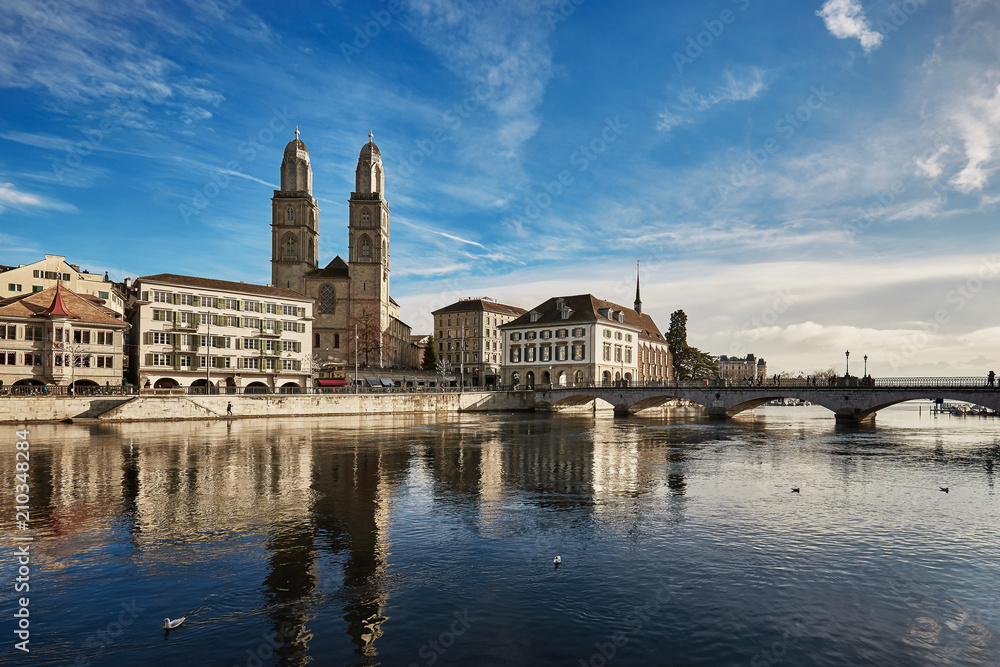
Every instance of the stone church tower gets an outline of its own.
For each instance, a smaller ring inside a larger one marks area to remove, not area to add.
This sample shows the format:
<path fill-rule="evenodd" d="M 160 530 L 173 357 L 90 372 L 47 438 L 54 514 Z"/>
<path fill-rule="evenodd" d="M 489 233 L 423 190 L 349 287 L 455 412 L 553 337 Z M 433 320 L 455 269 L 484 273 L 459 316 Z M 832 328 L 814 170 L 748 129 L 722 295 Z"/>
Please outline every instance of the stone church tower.
<path fill-rule="evenodd" d="M 295 138 L 287 144 L 281 165 L 280 183 L 281 189 L 275 191 L 272 200 L 272 284 L 276 287 L 288 288 L 300 293 L 305 294 L 304 275 L 318 265 L 318 216 L 319 210 L 316 200 L 312 198 L 312 171 L 307 148 L 298 137 L 299 132 L 296 126 Z"/>
<path fill-rule="evenodd" d="M 410 341 L 410 327 L 399 320 L 399 306 L 389 295 L 389 208 L 385 196 L 384 169 L 380 153 L 371 133 L 358 158 L 355 188 L 349 201 L 348 240 L 348 262 L 338 255 L 325 267 L 318 266 L 318 206 L 312 195 L 312 172 L 307 149 L 299 139 L 296 127 L 296 137 L 286 146 L 281 166 L 281 190 L 274 191 L 272 202 L 272 281 L 275 286 L 287 287 L 314 300 L 313 354 L 325 363 L 353 366 L 357 354 L 361 366 L 415 368 L 419 363 L 416 349 Z M 356 324 L 360 341 L 355 347 Z"/>

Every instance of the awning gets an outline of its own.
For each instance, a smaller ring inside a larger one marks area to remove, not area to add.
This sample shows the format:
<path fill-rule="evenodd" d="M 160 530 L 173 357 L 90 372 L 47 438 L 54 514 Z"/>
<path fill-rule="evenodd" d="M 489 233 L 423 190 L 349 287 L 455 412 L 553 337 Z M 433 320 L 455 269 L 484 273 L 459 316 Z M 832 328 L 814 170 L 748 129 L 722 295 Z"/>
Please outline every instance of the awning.
<path fill-rule="evenodd" d="M 380 378 L 381 385 L 384 387 L 393 387 L 395 386 L 393 381 L 388 379 L 382 378 Z"/>
<path fill-rule="evenodd" d="M 371 387 L 377 387 L 381 386 L 381 384 L 378 379 L 372 378 L 366 378 L 365 380 L 368 386 Z"/>
<path fill-rule="evenodd" d="M 347 386 L 347 381 L 340 379 L 317 379 L 318 385 L 324 387 L 334 387 Z"/>

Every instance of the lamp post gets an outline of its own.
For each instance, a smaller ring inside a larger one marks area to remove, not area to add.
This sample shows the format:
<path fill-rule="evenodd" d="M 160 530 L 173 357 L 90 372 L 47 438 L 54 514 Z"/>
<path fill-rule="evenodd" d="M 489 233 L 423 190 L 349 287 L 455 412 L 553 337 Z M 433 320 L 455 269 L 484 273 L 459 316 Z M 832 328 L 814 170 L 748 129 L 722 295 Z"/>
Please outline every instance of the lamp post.
<path fill-rule="evenodd" d="M 356 395 L 359 391 L 358 378 L 358 339 L 359 341 L 358 332 L 358 325 L 356 321 L 355 328 L 355 373 L 354 377 L 355 391 Z"/>
<path fill-rule="evenodd" d="M 845 357 L 846 361 L 845 366 L 845 377 L 849 377 L 849 351 L 848 349 L 845 353 Z"/>
<path fill-rule="evenodd" d="M 863 360 L 864 358 L 864 377 L 867 377 L 867 355 L 864 355 Z"/>

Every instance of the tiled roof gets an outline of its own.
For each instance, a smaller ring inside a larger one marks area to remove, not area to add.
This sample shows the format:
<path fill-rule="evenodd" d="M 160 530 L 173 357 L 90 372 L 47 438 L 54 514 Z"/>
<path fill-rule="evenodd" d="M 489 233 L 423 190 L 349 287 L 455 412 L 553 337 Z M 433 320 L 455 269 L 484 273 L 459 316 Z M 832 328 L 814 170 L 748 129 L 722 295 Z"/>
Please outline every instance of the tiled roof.
<path fill-rule="evenodd" d="M 164 273 L 136 278 L 136 285 L 148 282 L 152 282 L 180 286 L 199 288 L 214 289 L 223 291 L 236 292 L 309 301 L 310 299 L 289 289 L 249 283 L 227 281 L 221 280 Z"/>
<path fill-rule="evenodd" d="M 523 309 L 518 307 L 499 303 L 486 299 L 465 299 L 431 312 L 434 315 L 441 313 L 483 311 L 519 316 L 527 312 Z"/>
<path fill-rule="evenodd" d="M 554 326 L 562 324 L 605 322 L 618 322 L 608 318 L 599 311 L 609 308 L 623 312 L 624 324 L 637 328 L 641 338 L 663 343 L 665 339 L 650 316 L 644 313 L 640 314 L 631 308 L 597 298 L 590 294 L 551 298 L 511 322 L 505 324 L 500 328 L 511 328 L 523 326 Z M 555 306 L 560 299 L 572 312 L 567 319 L 562 319 L 562 311 Z M 533 323 L 530 318 L 530 312 L 540 312 L 540 317 Z"/>
<path fill-rule="evenodd" d="M 88 298 L 79 295 L 65 287 L 57 285 L 35 293 L 13 297 L 0 301 L 0 318 L 7 317 L 50 317 L 41 314 L 52 306 L 58 286 L 64 309 L 72 314 L 74 321 L 97 324 L 103 324 L 126 325 L 123 321 L 114 316 L 113 311 L 96 304 Z"/>

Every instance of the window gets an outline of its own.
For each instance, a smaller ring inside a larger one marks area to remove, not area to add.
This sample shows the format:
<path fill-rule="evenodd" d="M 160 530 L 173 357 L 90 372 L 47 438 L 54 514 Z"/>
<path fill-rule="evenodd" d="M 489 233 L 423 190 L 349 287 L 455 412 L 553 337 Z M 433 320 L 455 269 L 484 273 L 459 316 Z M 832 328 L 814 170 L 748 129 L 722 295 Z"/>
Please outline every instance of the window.
<path fill-rule="evenodd" d="M 336 295 L 334 287 L 331 285 L 323 285 L 320 290 L 320 297 L 319 312 L 322 314 L 331 314 L 335 313 L 336 301 Z"/>
<path fill-rule="evenodd" d="M 182 305 L 193 306 L 193 295 L 189 294 L 180 294 L 180 304 Z"/>
<path fill-rule="evenodd" d="M 269 314 L 277 314 L 277 305 L 272 303 L 267 303 L 266 306 L 266 313 Z"/>
<path fill-rule="evenodd" d="M 573 343 L 573 361 L 581 361 L 585 360 L 585 343 Z"/>
<path fill-rule="evenodd" d="M 263 369 L 266 370 L 271 371 L 275 370 L 275 358 L 264 358 L 264 364 Z"/>
<path fill-rule="evenodd" d="M 22 290 L 22 285 L 20 284 L 16 284 L 12 283 L 8 285 L 8 290 L 12 292 L 21 292 Z"/>
<path fill-rule="evenodd" d="M 166 366 L 170 365 L 170 355 L 162 354 L 152 354 L 151 357 L 153 366 Z"/>
<path fill-rule="evenodd" d="M 298 370 L 296 367 L 297 360 L 291 360 L 285 359 L 287 360 L 282 360 L 282 370 L 288 371 L 293 370 Z"/>
<path fill-rule="evenodd" d="M 615 339 L 620 340 L 622 340 L 622 332 L 618 331 L 616 331 L 615 334 Z"/>
<path fill-rule="evenodd" d="M 43 291 L 44 287 L 39 285 L 35 285 L 33 286 L 32 287 L 32 291 L 35 293 Z"/>
<path fill-rule="evenodd" d="M 166 345 L 172 344 L 170 338 L 171 334 L 163 332 L 153 332 L 153 344 Z"/>
<path fill-rule="evenodd" d="M 89 330 L 74 330 L 74 342 L 81 344 L 90 344 L 91 340 Z"/>
<path fill-rule="evenodd" d="M 260 318 L 254 317 L 245 317 L 244 320 L 244 326 L 249 328 L 260 329 L 260 325 L 261 321 Z"/>
<path fill-rule="evenodd" d="M 58 328 L 54 330 L 54 341 L 59 343 L 63 342 L 63 330 Z M 4 327 L 0 325 L 0 338 L 3 338 Z"/>
<path fill-rule="evenodd" d="M 626 334 L 625 337 L 626 342 L 631 342 L 632 340 L 632 334 Z"/>
<path fill-rule="evenodd" d="M 157 303 L 172 303 L 171 294 L 167 292 L 153 291 L 153 301 Z"/>
<path fill-rule="evenodd" d="M 25 340 L 34 341 L 43 341 L 43 329 L 39 327 L 26 326 L 24 329 L 25 333 Z"/>
<path fill-rule="evenodd" d="M 290 222 L 294 221 L 294 211 L 292 207 L 288 207 L 286 211 L 286 220 Z"/>
<path fill-rule="evenodd" d="M 0 364 L 9 365 L 16 365 L 16 352 L 0 352 Z"/>
<path fill-rule="evenodd" d="M 526 332 L 524 336 L 525 340 L 533 340 L 537 338 L 537 333 L 533 331 L 529 332 Z"/>
<path fill-rule="evenodd" d="M 540 348 L 539 357 L 539 361 L 546 362 L 551 360 L 551 354 L 552 348 L 549 346 L 544 346 Z"/>
<path fill-rule="evenodd" d="M 321 346 L 320 338 L 320 334 L 315 332 L 314 337 L 314 347 L 318 348 L 319 347 Z"/>
<path fill-rule="evenodd" d="M 262 312 L 261 303 L 256 301 L 244 301 L 244 310 L 258 313 Z M 227 308 L 228 306 L 228 299 L 227 301 Z"/>
<path fill-rule="evenodd" d="M 539 320 L 542 314 L 536 311 L 532 311 L 530 314 L 530 320 L 531 322 L 535 322 Z"/>
<path fill-rule="evenodd" d="M 370 224 L 370 215 L 369 211 L 366 207 L 362 212 L 362 223 L 366 225 Z"/>
<path fill-rule="evenodd" d="M 219 308 L 218 301 L 217 297 L 206 296 L 202 295 L 200 299 L 201 307 L 210 308 Z"/>
<path fill-rule="evenodd" d="M 259 369 L 259 359 L 256 357 L 246 357 L 241 359 L 241 367 L 248 369 Z"/>
<path fill-rule="evenodd" d="M 612 334 L 611 330 L 607 329 L 603 329 L 603 334 L 604 338 L 611 338 Z"/>
<path fill-rule="evenodd" d="M 510 338 L 511 341 L 517 341 L 521 339 L 521 334 L 519 333 L 511 333 Z"/>
<path fill-rule="evenodd" d="M 290 316 L 298 316 L 298 308 L 295 306 L 283 305 L 283 315 Z"/>
<path fill-rule="evenodd" d="M 565 343 L 556 347 L 556 361 L 566 361 L 568 357 L 568 347 Z"/>
<path fill-rule="evenodd" d="M 610 343 L 605 343 L 603 347 L 603 354 L 602 359 L 605 361 L 611 361 L 611 349 L 612 347 Z"/>
<path fill-rule="evenodd" d="M 180 363 L 180 367 L 183 368 L 190 369 L 192 357 L 187 355 L 181 355 L 179 358 Z"/>
<path fill-rule="evenodd" d="M 285 241 L 284 255 L 286 259 L 294 259 L 296 256 L 296 246 L 295 239 L 291 237 L 287 237 Z"/>
<path fill-rule="evenodd" d="M 340 338 L 339 333 L 334 335 L 334 348 L 339 348 L 340 346 Z"/>
<path fill-rule="evenodd" d="M 360 242 L 360 261 L 371 261 L 372 257 L 372 248 L 370 239 L 366 236 L 363 236 Z"/>
<path fill-rule="evenodd" d="M 569 335 L 569 330 L 567 329 L 557 329 L 555 333 L 556 338 L 567 338 Z"/>
<path fill-rule="evenodd" d="M 583 337 L 585 334 L 585 328 L 579 327 L 581 328 L 574 328 L 573 331 L 573 336 L 576 337 Z"/>
<path fill-rule="evenodd" d="M 552 331 L 550 330 L 547 330 L 540 332 L 540 338 L 544 339 L 548 339 L 552 337 Z"/>
<path fill-rule="evenodd" d="M 292 322 L 286 321 L 282 323 L 284 331 L 297 332 L 297 322 Z"/>
<path fill-rule="evenodd" d="M 114 332 L 97 332 L 97 344 L 104 345 L 114 345 Z M 57 330 L 57 334 L 61 334 L 61 330 Z"/>
<path fill-rule="evenodd" d="M 630 347 L 626 347 L 625 350 L 625 360 L 624 358 L 625 363 L 630 364 L 632 363 L 632 348 Z"/>
<path fill-rule="evenodd" d="M 193 318 L 193 313 L 187 312 L 179 312 L 180 318 L 179 325 L 183 327 L 192 327 L 194 319 Z"/>
<path fill-rule="evenodd" d="M 510 350 L 510 363 L 520 363 L 520 347 L 512 347 Z"/>
<path fill-rule="evenodd" d="M 616 345 L 615 348 L 615 359 L 614 357 L 615 362 L 621 362 L 622 360 L 622 348 L 620 345 Z"/>
<path fill-rule="evenodd" d="M 532 347 L 526 347 L 525 350 L 525 362 L 534 362 L 536 358 L 536 348 Z"/>

